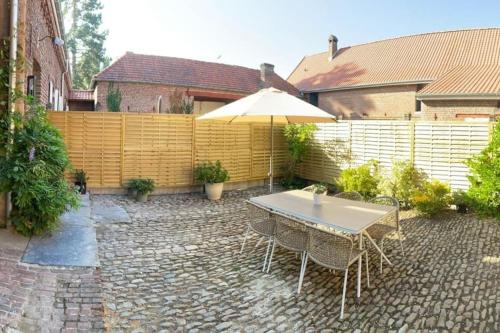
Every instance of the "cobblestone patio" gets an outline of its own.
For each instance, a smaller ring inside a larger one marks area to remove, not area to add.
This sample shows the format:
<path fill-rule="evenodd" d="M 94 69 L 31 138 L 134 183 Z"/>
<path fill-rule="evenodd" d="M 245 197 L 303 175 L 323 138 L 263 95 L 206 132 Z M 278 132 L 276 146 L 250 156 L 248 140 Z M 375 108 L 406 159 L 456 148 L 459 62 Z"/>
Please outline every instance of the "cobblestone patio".
<path fill-rule="evenodd" d="M 500 226 L 497 222 L 451 213 L 435 221 L 414 217 L 409 211 L 402 214 L 406 258 L 402 257 L 395 242 L 386 241 L 386 252 L 395 266 L 386 266 L 382 276 L 378 270 L 378 256 L 372 251 L 370 267 L 372 287 L 368 289 L 364 283 L 359 305 L 355 298 L 355 269 L 351 272 L 348 287 L 345 320 L 339 321 L 342 273 L 332 273 L 311 263 L 308 267 L 301 296 L 295 293 L 300 263 L 294 254 L 278 248 L 270 275 L 260 272 L 265 246 L 254 248 L 257 238 L 251 239 L 242 256 L 239 251 L 246 223 L 244 199 L 265 193 L 265 189 L 227 192 L 222 200 L 213 204 L 198 194 L 184 194 L 153 197 L 143 205 L 118 196 L 95 196 L 94 201 L 119 203 L 132 217 L 132 224 L 103 224 L 98 227 L 98 238 L 105 320 L 105 324 L 111 331 L 168 332 L 243 331 L 248 332 L 281 331 L 292 332 L 345 331 L 372 332 L 403 331 L 500 332 Z"/>

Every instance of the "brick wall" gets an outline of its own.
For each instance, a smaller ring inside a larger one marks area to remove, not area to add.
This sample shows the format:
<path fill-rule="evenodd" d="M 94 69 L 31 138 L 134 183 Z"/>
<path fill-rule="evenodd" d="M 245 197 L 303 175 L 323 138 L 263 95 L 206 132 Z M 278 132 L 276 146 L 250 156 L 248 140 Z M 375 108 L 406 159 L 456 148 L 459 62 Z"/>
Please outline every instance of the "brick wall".
<path fill-rule="evenodd" d="M 446 101 L 428 100 L 423 102 L 423 118 L 427 120 L 454 120 L 466 118 L 481 117 L 481 116 L 485 117 L 500 113 L 499 107 L 500 101 L 490 100 L 450 100 Z"/>
<path fill-rule="evenodd" d="M 417 87 L 416 85 L 407 85 L 403 86 L 394 86 L 333 91 L 329 92 L 319 93 L 318 100 L 318 107 L 337 116 L 341 116 L 345 119 L 359 119 L 363 118 L 382 119 L 403 119 L 405 114 L 415 114 L 415 98 Z"/>
<path fill-rule="evenodd" d="M 114 83 L 114 89 L 118 88 L 122 94 L 121 111 L 126 112 L 148 112 L 153 113 L 158 112 L 157 108 L 159 95 L 162 97 L 162 103 L 161 112 L 165 112 L 169 106 L 168 97 L 176 87 L 157 84 L 131 83 Z M 105 111 L 108 109 L 106 101 L 108 90 L 108 82 L 100 81 L 96 83 L 95 94 L 97 103 L 96 108 L 97 111 Z M 211 110 L 223 104 L 219 102 L 202 102 L 202 104 L 195 102 L 195 113 L 205 112 L 207 110 Z M 196 88 L 196 91 L 213 92 L 219 92 L 221 91 L 205 90 Z M 186 87 L 177 87 L 178 91 L 186 91 Z"/>
<path fill-rule="evenodd" d="M 25 49 L 26 57 L 26 75 L 36 75 L 36 86 L 38 90 L 36 94 L 42 104 L 47 105 L 49 97 L 49 82 L 52 82 L 53 87 L 61 93 L 61 78 L 62 74 L 65 70 L 65 66 L 60 47 L 54 45 L 50 37 L 40 41 L 39 40 L 49 35 L 54 37 L 54 25 L 55 13 L 51 12 L 52 8 L 49 0 L 27 0 L 26 27 L 26 45 Z M 68 97 L 69 82 L 65 78 L 64 92 L 64 96 Z M 37 73 L 36 64 L 39 66 L 39 73 Z"/>

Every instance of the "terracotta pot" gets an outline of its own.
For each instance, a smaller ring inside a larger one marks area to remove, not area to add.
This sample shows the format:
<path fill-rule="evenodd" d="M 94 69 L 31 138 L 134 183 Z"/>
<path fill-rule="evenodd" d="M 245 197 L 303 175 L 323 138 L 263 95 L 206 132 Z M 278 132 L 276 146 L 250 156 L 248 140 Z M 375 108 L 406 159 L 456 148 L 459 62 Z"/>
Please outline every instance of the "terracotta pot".
<path fill-rule="evenodd" d="M 149 199 L 148 198 L 149 193 L 139 193 L 138 191 L 136 198 L 137 201 L 140 202 L 145 202 Z"/>
<path fill-rule="evenodd" d="M 326 196 L 326 192 L 324 192 L 319 194 L 317 193 L 313 193 L 313 199 L 314 205 L 321 205 L 324 197 Z"/>
<path fill-rule="evenodd" d="M 223 189 L 223 183 L 221 183 L 207 184 L 209 183 L 205 184 L 205 189 L 208 199 L 213 200 L 219 200 L 221 197 Z"/>

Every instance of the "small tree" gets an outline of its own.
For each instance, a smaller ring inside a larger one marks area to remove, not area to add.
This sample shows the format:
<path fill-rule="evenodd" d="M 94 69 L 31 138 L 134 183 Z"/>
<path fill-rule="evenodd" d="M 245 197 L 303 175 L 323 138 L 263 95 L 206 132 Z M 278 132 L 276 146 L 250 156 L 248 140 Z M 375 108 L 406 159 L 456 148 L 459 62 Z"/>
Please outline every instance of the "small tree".
<path fill-rule="evenodd" d="M 187 96 L 184 92 L 174 89 L 168 96 L 170 106 L 167 110 L 167 113 L 180 114 L 192 114 L 194 109 L 194 102 L 192 97 Z"/>
<path fill-rule="evenodd" d="M 481 151 L 481 153 L 468 160 L 466 163 L 472 174 L 468 177 L 471 185 L 468 191 L 468 196 L 471 200 L 472 207 L 479 215 L 495 217 L 500 220 L 500 123 L 497 123 L 494 129 L 491 141 L 487 147 Z"/>
<path fill-rule="evenodd" d="M 122 94 L 118 87 L 114 88 L 114 83 L 110 82 L 108 86 L 108 90 L 106 99 L 108 110 L 114 112 L 120 112 L 122 98 Z"/>
<path fill-rule="evenodd" d="M 288 124 L 284 129 L 283 133 L 288 144 L 289 161 L 285 168 L 284 185 L 288 187 L 293 185 L 295 179 L 298 166 L 302 163 L 305 156 L 309 150 L 313 140 L 315 131 L 319 128 L 314 124 Z"/>

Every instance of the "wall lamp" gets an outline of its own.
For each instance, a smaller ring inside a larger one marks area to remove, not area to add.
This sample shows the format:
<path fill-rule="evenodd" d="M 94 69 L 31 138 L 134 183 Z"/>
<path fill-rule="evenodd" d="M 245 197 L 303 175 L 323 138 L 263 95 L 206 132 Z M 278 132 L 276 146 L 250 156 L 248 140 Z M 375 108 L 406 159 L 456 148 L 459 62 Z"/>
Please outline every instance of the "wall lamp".
<path fill-rule="evenodd" d="M 57 46 L 61 46 L 64 45 L 64 40 L 58 37 L 53 37 L 49 35 L 46 36 L 38 40 L 39 42 L 45 40 L 45 39 L 50 37 L 52 40 L 53 44 Z"/>

